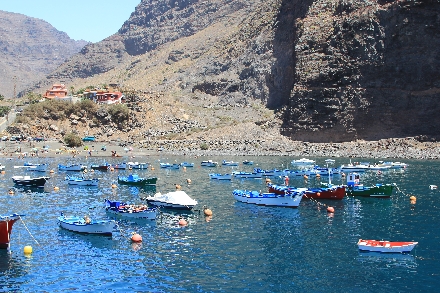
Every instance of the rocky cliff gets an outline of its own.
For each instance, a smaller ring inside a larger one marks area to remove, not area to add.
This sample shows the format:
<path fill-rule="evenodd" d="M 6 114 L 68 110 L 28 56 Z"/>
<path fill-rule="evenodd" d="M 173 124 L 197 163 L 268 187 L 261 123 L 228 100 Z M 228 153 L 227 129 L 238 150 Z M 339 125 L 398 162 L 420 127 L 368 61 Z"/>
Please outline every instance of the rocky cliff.
<path fill-rule="evenodd" d="M 210 137 L 213 128 L 250 122 L 262 129 L 280 133 L 291 139 L 316 142 L 338 142 L 358 139 L 377 140 L 382 138 L 421 135 L 436 136 L 440 121 L 437 114 L 440 90 L 439 65 L 440 1 L 409 1 L 299 0 L 215 0 L 209 1 L 187 0 L 143 0 L 118 32 L 102 42 L 89 45 L 61 66 L 38 85 L 40 90 L 61 79 L 69 81 L 77 88 L 93 84 L 106 84 L 113 82 L 161 97 L 160 104 L 146 107 L 144 117 L 150 116 L 153 108 L 157 117 L 189 117 L 205 127 L 196 135 Z M 153 124 L 153 114 L 150 120 L 144 120 L 144 127 L 156 127 L 158 133 L 164 122 Z M 248 109 L 240 116 L 237 108 Z"/>
<path fill-rule="evenodd" d="M 14 93 L 14 84 L 16 88 L 15 91 L 17 93 L 28 88 L 54 70 L 71 56 L 79 51 L 88 42 L 71 40 L 66 33 L 57 30 L 45 21 L 19 14 L 2 11 L 0 11 L 0 69 L 2 73 L 2 77 L 0 80 L 0 94 L 9 97 L 13 97 Z"/>

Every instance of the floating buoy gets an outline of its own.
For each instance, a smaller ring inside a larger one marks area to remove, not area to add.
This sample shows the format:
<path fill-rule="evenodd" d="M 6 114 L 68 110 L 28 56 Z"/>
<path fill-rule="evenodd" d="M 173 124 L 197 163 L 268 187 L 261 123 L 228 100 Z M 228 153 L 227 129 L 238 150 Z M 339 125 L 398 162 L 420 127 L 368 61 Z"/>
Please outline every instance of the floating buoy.
<path fill-rule="evenodd" d="M 5 171 L 3 170 L 2 169 L 1 174 L 5 174 Z"/>
<path fill-rule="evenodd" d="M 132 237 L 131 238 L 132 242 L 142 242 L 142 238 L 141 235 L 137 234 L 138 233 L 133 233 Z"/>
<path fill-rule="evenodd" d="M 416 200 L 412 200 L 411 199 L 410 204 L 415 205 L 416 204 Z"/>
<path fill-rule="evenodd" d="M 14 194 L 14 190 L 11 189 L 7 192 L 10 194 Z"/>
<path fill-rule="evenodd" d="M 334 213 L 334 208 L 332 207 L 328 207 L 327 210 L 328 213 Z"/>
<path fill-rule="evenodd" d="M 155 169 L 152 165 L 151 170 L 155 170 Z"/>
<path fill-rule="evenodd" d="M 207 216 L 212 216 L 213 213 L 212 210 L 206 207 L 204 207 L 204 215 Z"/>
<path fill-rule="evenodd" d="M 176 190 L 181 190 L 181 185 L 177 184 L 175 184 Z"/>
<path fill-rule="evenodd" d="M 412 201 L 416 201 L 416 197 L 414 196 L 410 196 L 410 200 Z"/>
<path fill-rule="evenodd" d="M 432 191 L 433 190 L 437 189 L 437 185 L 429 185 L 429 187 Z"/>
<path fill-rule="evenodd" d="M 320 197 L 320 193 L 318 192 L 317 191 L 317 196 Z"/>
<path fill-rule="evenodd" d="M 112 188 L 116 188 L 118 186 L 116 184 L 112 184 L 111 186 Z"/>
<path fill-rule="evenodd" d="M 182 219 L 179 220 L 178 224 L 181 226 L 186 226 L 187 225 L 187 221 L 186 220 L 182 218 Z"/>
<path fill-rule="evenodd" d="M 55 186 L 53 189 L 56 191 L 60 190 L 59 189 L 59 187 Z"/>
<path fill-rule="evenodd" d="M 24 254 L 27 255 L 32 254 L 33 251 L 32 246 L 25 246 L 23 250 Z"/>
<path fill-rule="evenodd" d="M 187 179 L 187 184 L 191 184 L 192 183 L 191 179 Z"/>
<path fill-rule="evenodd" d="M 309 178 L 307 177 L 309 176 L 305 175 L 302 177 L 307 180 Z"/>
<path fill-rule="evenodd" d="M 320 178 L 318 177 L 322 176 L 318 173 L 317 175 L 316 173 L 316 177 Z"/>
<path fill-rule="evenodd" d="M 186 166 L 183 166 L 183 170 L 186 170 Z"/>
<path fill-rule="evenodd" d="M 267 178 L 265 180 L 266 183 L 270 183 L 271 181 L 271 179 Z"/>
<path fill-rule="evenodd" d="M 114 171 L 114 168 L 112 167 L 111 166 L 110 171 Z"/>
<path fill-rule="evenodd" d="M 50 173 L 53 174 L 54 172 L 54 170 L 50 170 Z"/>

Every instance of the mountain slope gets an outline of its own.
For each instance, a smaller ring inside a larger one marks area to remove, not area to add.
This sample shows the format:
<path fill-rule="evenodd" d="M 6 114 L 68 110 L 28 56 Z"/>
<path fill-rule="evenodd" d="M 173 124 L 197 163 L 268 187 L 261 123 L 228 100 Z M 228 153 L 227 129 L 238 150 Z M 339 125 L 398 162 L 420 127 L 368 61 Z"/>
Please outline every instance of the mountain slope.
<path fill-rule="evenodd" d="M 0 11 L 0 70 L 2 74 L 0 81 L 0 94 L 11 98 L 14 94 L 14 83 L 16 86 L 16 93 L 29 87 L 55 69 L 69 57 L 78 52 L 88 42 L 71 40 L 66 33 L 58 31 L 48 23 L 42 20 L 15 13 Z"/>

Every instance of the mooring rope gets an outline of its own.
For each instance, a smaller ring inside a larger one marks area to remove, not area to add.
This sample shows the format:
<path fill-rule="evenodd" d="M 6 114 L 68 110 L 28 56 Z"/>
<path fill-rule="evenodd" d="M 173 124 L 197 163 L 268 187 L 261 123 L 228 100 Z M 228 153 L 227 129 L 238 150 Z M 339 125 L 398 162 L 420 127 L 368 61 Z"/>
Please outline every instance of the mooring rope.
<path fill-rule="evenodd" d="M 39 242 L 38 242 L 29 230 L 26 225 L 24 221 L 21 217 L 22 216 L 18 215 L 22 223 L 29 234 L 38 245 L 40 246 Z"/>

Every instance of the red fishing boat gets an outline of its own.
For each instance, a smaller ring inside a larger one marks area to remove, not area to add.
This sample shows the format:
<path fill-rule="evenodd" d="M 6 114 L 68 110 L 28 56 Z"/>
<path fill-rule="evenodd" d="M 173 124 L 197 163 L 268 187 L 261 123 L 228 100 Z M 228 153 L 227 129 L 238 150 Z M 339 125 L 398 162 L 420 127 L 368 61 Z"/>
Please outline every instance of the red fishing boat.
<path fill-rule="evenodd" d="M 9 248 L 10 236 L 12 229 L 13 225 L 16 221 L 20 219 L 20 215 L 14 214 L 13 215 L 7 216 L 0 216 L 0 248 L 2 249 Z"/>
<path fill-rule="evenodd" d="M 345 186 L 341 185 L 333 185 L 329 184 L 329 185 L 325 187 L 313 188 L 298 188 L 287 186 L 281 185 L 277 185 L 269 183 L 268 188 L 269 192 L 279 194 L 287 194 L 291 192 L 298 191 L 305 191 L 304 198 L 315 199 L 330 199 L 341 200 L 346 194 L 345 190 Z"/>
<path fill-rule="evenodd" d="M 358 244 L 359 250 L 377 252 L 393 253 L 397 253 L 410 252 L 419 242 L 395 242 L 379 240 L 369 240 L 359 239 Z"/>

